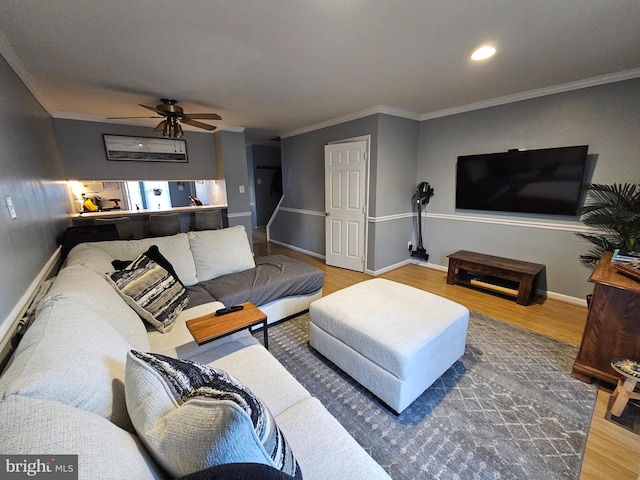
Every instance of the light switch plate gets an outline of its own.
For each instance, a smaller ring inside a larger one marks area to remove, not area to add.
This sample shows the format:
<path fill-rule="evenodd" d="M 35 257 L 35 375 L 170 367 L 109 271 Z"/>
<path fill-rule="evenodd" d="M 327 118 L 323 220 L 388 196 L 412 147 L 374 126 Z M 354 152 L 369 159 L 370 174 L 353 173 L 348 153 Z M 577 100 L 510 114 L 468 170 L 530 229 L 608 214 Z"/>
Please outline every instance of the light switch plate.
<path fill-rule="evenodd" d="M 10 196 L 5 196 L 5 202 L 10 215 L 11 220 L 18 218 L 17 217 L 16 211 L 14 205 Z"/>

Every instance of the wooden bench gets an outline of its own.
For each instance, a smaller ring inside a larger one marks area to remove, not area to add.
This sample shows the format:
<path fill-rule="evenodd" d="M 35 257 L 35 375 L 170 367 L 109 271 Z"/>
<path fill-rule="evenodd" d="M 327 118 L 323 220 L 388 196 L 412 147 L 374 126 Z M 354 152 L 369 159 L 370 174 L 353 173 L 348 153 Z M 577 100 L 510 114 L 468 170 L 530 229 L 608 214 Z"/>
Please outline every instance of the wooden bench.
<path fill-rule="evenodd" d="M 461 250 L 448 256 L 449 260 L 447 280 L 448 284 L 458 284 L 469 285 L 507 295 L 515 296 L 518 304 L 525 305 L 529 304 L 538 274 L 544 269 L 545 265 Z"/>

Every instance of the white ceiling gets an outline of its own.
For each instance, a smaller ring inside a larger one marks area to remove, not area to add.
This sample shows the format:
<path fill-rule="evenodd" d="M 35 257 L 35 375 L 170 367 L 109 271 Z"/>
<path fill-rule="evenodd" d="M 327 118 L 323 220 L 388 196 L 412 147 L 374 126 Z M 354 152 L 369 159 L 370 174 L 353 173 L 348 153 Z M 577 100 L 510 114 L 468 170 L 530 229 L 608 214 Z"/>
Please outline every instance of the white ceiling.
<path fill-rule="evenodd" d="M 381 105 L 413 113 L 419 119 L 476 106 L 557 91 L 557 86 L 575 87 L 640 76 L 640 0 L 180 0 L 1 0 L 0 5 L 0 51 L 53 117 L 105 121 L 106 117 L 146 115 L 150 113 L 137 104 L 157 105 L 160 98 L 176 98 L 187 112 L 217 112 L 224 118 L 218 125 L 245 127 L 248 141 L 257 142 Z M 487 41 L 499 50 L 493 58 L 479 64 L 468 59 L 474 48 Z M 153 128 L 159 120 L 138 121 Z"/>

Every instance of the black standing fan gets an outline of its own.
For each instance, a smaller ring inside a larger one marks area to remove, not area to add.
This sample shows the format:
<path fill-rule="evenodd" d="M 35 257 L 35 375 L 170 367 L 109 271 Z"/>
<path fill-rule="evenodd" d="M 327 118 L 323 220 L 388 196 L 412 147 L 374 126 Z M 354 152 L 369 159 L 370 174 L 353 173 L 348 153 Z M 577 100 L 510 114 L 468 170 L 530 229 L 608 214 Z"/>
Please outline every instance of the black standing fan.
<path fill-rule="evenodd" d="M 423 246 L 422 229 L 422 211 L 424 206 L 429 203 L 430 198 L 434 195 L 434 189 L 426 182 L 421 182 L 417 187 L 414 196 L 418 211 L 417 214 L 418 236 L 418 244 L 416 249 L 411 252 L 411 256 L 421 260 L 428 261 L 429 256 Z"/>

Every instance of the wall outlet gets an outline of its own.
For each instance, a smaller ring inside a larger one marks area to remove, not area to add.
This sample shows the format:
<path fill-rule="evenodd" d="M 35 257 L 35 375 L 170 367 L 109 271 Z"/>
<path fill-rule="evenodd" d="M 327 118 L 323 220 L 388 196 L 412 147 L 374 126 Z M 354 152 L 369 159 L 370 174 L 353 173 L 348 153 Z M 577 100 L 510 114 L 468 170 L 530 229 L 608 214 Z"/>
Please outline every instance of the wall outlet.
<path fill-rule="evenodd" d="M 239 185 L 239 193 L 245 193 L 245 186 L 243 185 Z"/>
<path fill-rule="evenodd" d="M 412 252 L 411 251 L 413 250 L 413 246 L 411 241 L 409 241 L 408 244 L 408 251 Z"/>

